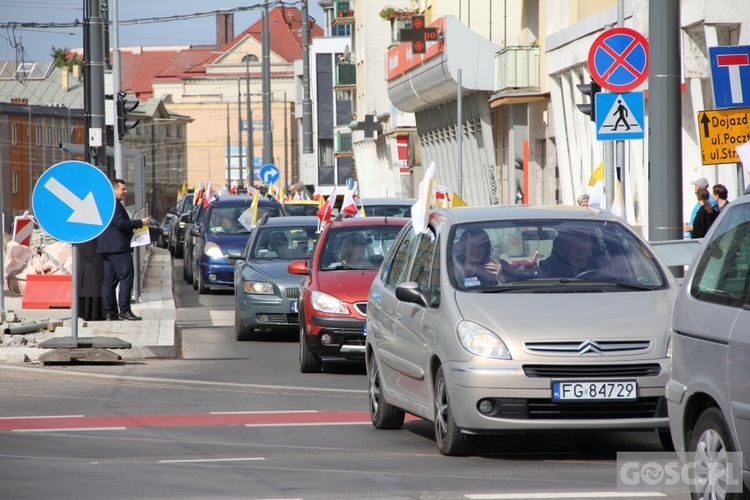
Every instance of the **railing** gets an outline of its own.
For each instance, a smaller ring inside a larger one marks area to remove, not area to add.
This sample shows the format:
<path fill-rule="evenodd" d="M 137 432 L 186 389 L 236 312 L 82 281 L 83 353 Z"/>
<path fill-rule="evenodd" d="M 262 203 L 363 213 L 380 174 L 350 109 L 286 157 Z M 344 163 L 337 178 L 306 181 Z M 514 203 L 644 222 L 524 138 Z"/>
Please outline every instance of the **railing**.
<path fill-rule="evenodd" d="M 337 64 L 336 69 L 335 86 L 356 85 L 356 68 L 354 64 Z"/>
<path fill-rule="evenodd" d="M 353 17 L 354 13 L 351 8 L 349 0 L 341 1 L 343 0 L 334 0 L 334 12 L 336 17 L 339 18 Z"/>
<path fill-rule="evenodd" d="M 511 88 L 538 88 L 540 85 L 540 71 L 539 66 L 540 48 L 537 46 L 511 46 L 500 50 L 496 54 L 495 62 L 496 68 L 496 90 L 500 91 Z"/>

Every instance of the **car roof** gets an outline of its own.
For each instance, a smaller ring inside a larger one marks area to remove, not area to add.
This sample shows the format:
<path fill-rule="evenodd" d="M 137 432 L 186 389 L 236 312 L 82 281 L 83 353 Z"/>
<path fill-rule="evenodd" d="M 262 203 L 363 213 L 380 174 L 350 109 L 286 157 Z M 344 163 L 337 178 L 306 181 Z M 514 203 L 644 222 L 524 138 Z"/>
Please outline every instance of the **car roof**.
<path fill-rule="evenodd" d="M 409 206 L 413 205 L 417 201 L 414 199 L 388 198 L 362 198 L 357 200 L 357 204 L 360 206 L 364 204 L 365 208 L 369 205 L 390 206 Z"/>
<path fill-rule="evenodd" d="M 328 224 L 332 227 L 362 227 L 388 225 L 392 224 L 402 226 L 407 224 L 411 219 L 400 217 L 351 217 L 349 218 L 344 218 L 340 220 L 334 220 Z"/>
<path fill-rule="evenodd" d="M 431 214 L 444 218 L 452 224 L 477 221 L 485 221 L 503 219 L 569 219 L 625 222 L 623 220 L 610 212 L 596 208 L 564 205 L 489 205 L 485 206 L 474 206 L 446 209 L 432 209 Z"/>
<path fill-rule="evenodd" d="M 283 217 L 271 217 L 262 225 L 265 227 L 294 226 L 303 226 L 308 225 L 313 226 L 317 226 L 318 222 L 318 218 L 313 216 L 287 216 Z"/>
<path fill-rule="evenodd" d="M 253 197 L 246 195 L 233 195 L 223 195 L 220 197 L 216 197 L 210 206 L 237 206 L 248 205 L 252 203 Z M 277 206 L 281 207 L 281 204 L 262 195 L 258 202 L 258 206 Z"/>

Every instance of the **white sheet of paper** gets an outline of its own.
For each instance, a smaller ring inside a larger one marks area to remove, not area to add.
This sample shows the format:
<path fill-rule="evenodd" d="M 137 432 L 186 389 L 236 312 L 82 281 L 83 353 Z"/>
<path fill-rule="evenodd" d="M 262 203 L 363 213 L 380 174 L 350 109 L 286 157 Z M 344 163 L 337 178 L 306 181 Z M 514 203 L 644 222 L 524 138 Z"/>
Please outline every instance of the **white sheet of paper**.
<path fill-rule="evenodd" d="M 149 228 L 147 225 L 142 227 L 134 230 L 133 236 L 131 240 L 130 246 L 133 247 L 138 246 L 147 245 L 151 243 Z"/>

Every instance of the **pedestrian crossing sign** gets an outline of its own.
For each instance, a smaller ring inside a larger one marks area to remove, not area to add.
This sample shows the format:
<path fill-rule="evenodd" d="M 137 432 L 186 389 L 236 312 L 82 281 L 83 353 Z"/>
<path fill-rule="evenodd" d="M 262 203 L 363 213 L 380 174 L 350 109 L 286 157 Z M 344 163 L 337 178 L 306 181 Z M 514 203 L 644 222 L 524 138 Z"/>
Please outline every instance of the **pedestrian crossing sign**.
<path fill-rule="evenodd" d="M 595 98 L 597 141 L 644 139 L 644 122 L 645 108 L 643 92 L 630 92 L 622 93 L 598 92 Z"/>

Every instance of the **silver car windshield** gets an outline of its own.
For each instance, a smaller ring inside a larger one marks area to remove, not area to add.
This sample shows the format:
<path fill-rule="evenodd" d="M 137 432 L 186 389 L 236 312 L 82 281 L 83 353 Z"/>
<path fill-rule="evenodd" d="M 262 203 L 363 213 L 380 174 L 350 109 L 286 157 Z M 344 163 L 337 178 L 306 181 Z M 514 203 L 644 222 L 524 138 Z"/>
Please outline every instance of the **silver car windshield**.
<path fill-rule="evenodd" d="M 455 288 L 467 290 L 553 285 L 582 282 L 612 284 L 632 289 L 665 287 L 667 282 L 664 274 L 650 250 L 625 226 L 616 222 L 569 220 L 525 220 L 521 221 L 487 221 L 460 225 L 453 230 L 448 252 Z"/>

